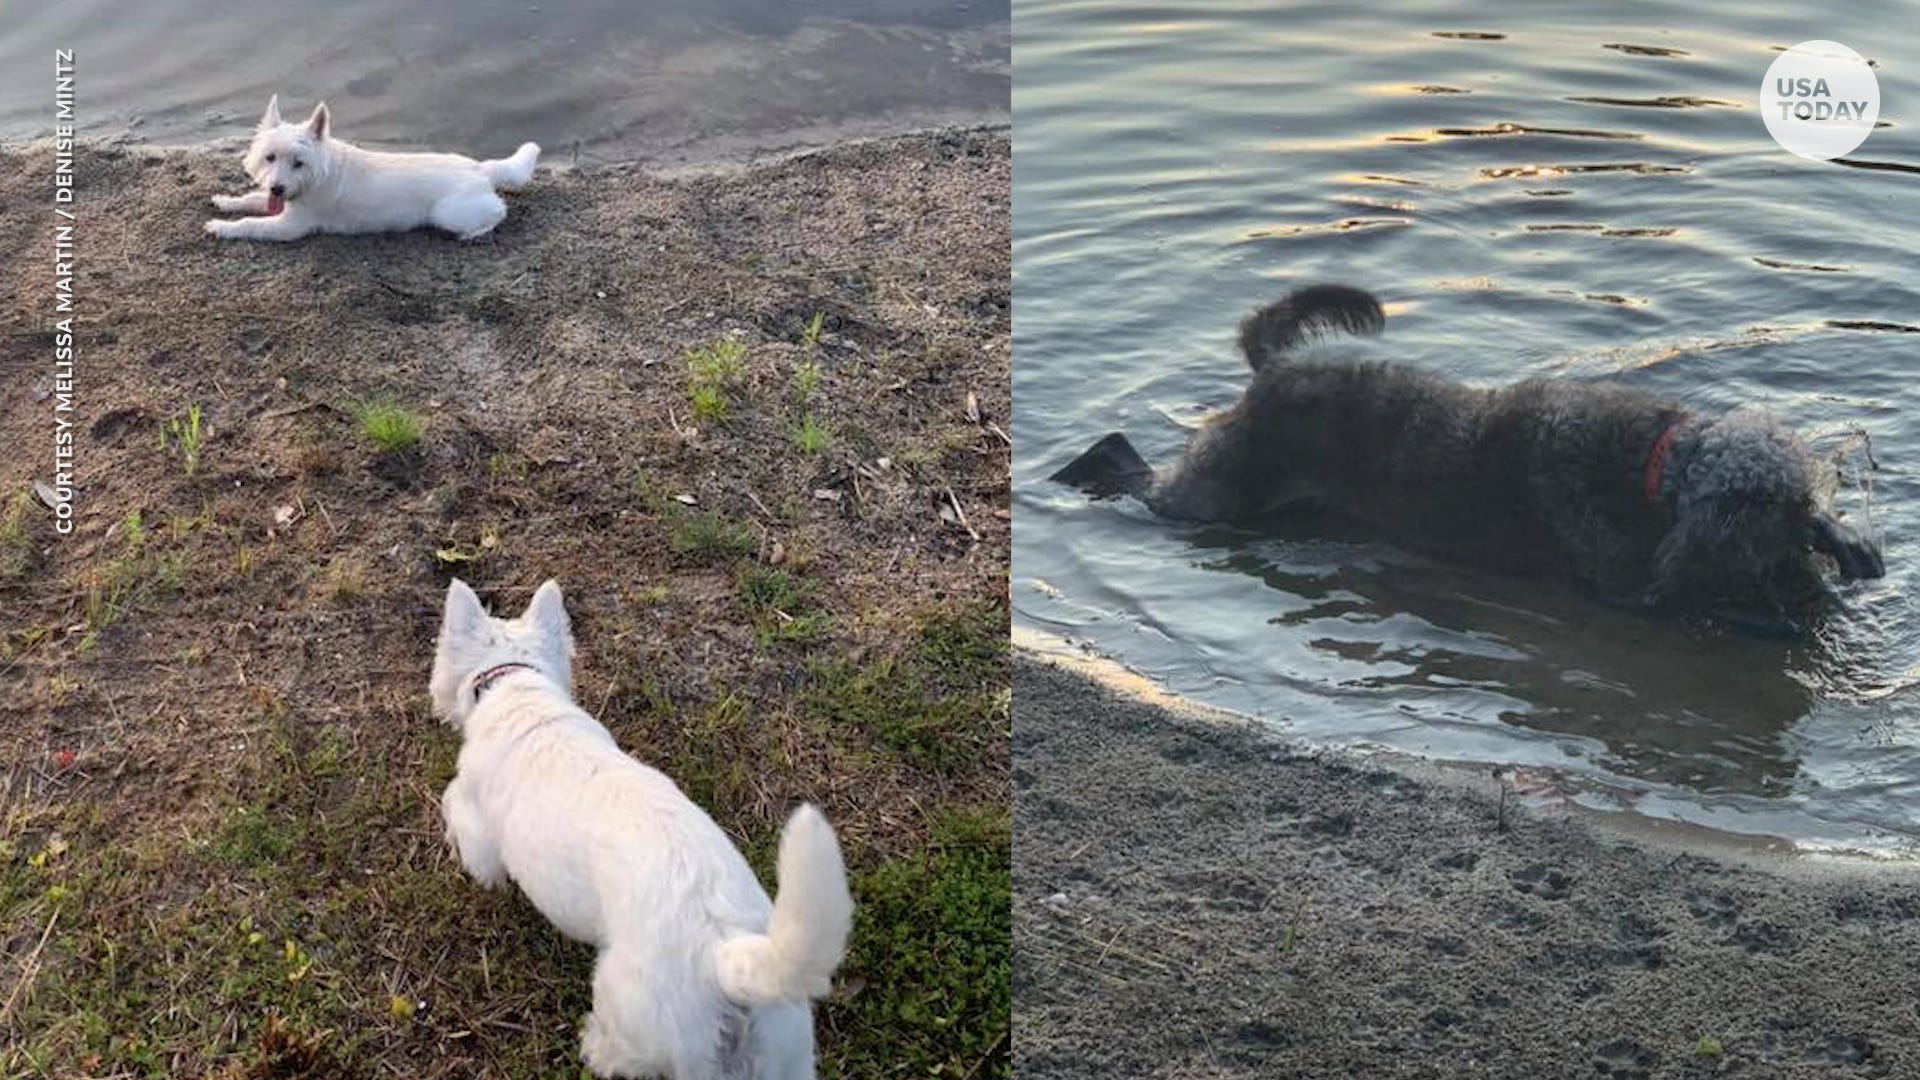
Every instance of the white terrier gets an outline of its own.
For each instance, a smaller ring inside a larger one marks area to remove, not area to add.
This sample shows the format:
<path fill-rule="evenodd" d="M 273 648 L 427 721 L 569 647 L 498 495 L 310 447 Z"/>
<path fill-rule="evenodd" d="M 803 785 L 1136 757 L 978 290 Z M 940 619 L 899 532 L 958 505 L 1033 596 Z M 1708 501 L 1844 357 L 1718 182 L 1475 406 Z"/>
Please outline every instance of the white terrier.
<path fill-rule="evenodd" d="M 467 584 L 454 579 L 448 591 L 431 682 L 435 710 L 463 733 L 457 774 L 442 796 L 443 815 L 462 864 L 489 889 L 511 879 L 560 931 L 598 948 L 591 1013 L 585 1021 L 580 1054 L 590 1070 L 602 1077 L 667 1077 L 673 1080 L 812 1080 L 815 1054 L 809 998 L 825 995 L 846 947 L 853 907 L 837 842 L 824 817 L 809 804 L 797 808 L 784 828 L 777 855 L 778 897 L 772 903 L 727 835 L 666 776 L 622 753 L 605 727 L 571 701 L 571 632 L 560 588 L 549 579 L 517 620 L 492 619 Z"/>
<path fill-rule="evenodd" d="M 328 106 L 321 102 L 306 123 L 282 123 L 276 97 L 271 98 L 245 156 L 245 169 L 258 188 L 244 195 L 212 197 L 216 210 L 266 216 L 206 222 L 206 231 L 217 238 L 288 241 L 316 232 L 353 233 L 403 231 L 430 225 L 469 240 L 491 231 L 505 216 L 508 208 L 495 190 L 518 190 L 531 180 L 540 150 L 536 143 L 524 143 L 511 158 L 481 162 L 456 154 L 375 152 L 331 138 Z"/>

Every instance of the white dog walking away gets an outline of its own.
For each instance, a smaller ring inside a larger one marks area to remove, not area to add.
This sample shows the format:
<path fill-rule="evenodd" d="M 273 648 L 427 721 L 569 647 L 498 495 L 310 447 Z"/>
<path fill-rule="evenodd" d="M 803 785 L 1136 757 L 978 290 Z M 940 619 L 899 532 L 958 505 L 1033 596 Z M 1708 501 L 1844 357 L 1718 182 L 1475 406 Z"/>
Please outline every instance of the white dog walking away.
<path fill-rule="evenodd" d="M 771 903 L 747 862 L 717 825 L 664 775 L 621 752 L 606 728 L 572 702 L 570 623 L 558 584 L 547 580 L 518 619 L 492 619 L 470 587 L 456 578 L 448 590 L 430 689 L 436 710 L 463 734 L 456 776 L 443 794 L 442 813 L 462 864 L 486 888 L 512 880 L 559 930 L 600 950 L 593 979 L 593 1009 L 583 1026 L 583 1062 L 599 1077 L 667 1077 L 673 1080 L 812 1080 L 815 1053 L 809 999 L 825 995 L 846 947 L 853 909 L 837 839 L 822 815 L 810 805 L 799 806 L 785 825 L 777 856 L 778 896 Z"/>
<path fill-rule="evenodd" d="M 508 207 L 496 192 L 517 190 L 531 181 L 540 149 L 534 142 L 523 143 L 510 158 L 481 162 L 458 154 L 371 152 L 332 137 L 328 107 L 322 102 L 304 123 L 283 123 L 276 96 L 270 100 L 245 156 L 245 169 L 257 188 L 243 195 L 212 197 L 216 210 L 265 216 L 207 221 L 206 230 L 217 238 L 281 241 L 295 240 L 315 232 L 352 233 L 404 231 L 430 225 L 466 240 L 486 234 L 505 218 Z"/>

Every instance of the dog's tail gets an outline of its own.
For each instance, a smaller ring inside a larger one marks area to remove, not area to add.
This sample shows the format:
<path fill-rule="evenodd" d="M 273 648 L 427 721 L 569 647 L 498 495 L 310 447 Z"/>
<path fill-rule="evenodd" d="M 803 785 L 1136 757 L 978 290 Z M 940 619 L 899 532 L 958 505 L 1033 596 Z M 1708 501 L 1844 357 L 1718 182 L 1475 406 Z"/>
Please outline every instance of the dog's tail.
<path fill-rule="evenodd" d="M 1384 327 L 1384 314 L 1377 299 L 1365 291 L 1346 286 L 1329 284 L 1305 287 L 1259 309 L 1240 323 L 1239 344 L 1251 368 L 1256 372 L 1313 336 L 1336 331 L 1365 336 L 1377 333 Z"/>
<path fill-rule="evenodd" d="M 724 996 L 741 1005 L 797 1002 L 827 994 L 832 975 L 843 957 L 851 927 L 853 907 L 839 847 L 831 827 L 817 809 L 804 803 L 790 817 L 781 836 L 777 860 L 778 886 L 767 932 L 734 937 L 720 944 L 716 958 L 718 980 Z"/>
<path fill-rule="evenodd" d="M 481 162 L 479 166 L 495 189 L 513 191 L 523 187 L 531 181 L 541 148 L 531 141 L 521 145 L 511 157 Z"/>

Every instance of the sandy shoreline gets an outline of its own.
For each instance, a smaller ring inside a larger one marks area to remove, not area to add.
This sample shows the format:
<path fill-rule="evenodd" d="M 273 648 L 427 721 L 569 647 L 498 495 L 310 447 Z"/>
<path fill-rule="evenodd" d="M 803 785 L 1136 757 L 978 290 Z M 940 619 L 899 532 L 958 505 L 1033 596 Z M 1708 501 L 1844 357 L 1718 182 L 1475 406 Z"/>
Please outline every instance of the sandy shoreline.
<path fill-rule="evenodd" d="M 1510 807 L 1501 830 L 1494 796 L 1413 779 L 1358 758 L 1303 752 L 1252 732 L 1157 708 L 1022 652 L 1014 662 L 1015 1040 L 1019 1075 L 1203 1077 L 1913 1076 L 1919 1068 L 1920 894 L 1904 876 L 1781 872 L 1632 842 L 1581 822 Z"/>

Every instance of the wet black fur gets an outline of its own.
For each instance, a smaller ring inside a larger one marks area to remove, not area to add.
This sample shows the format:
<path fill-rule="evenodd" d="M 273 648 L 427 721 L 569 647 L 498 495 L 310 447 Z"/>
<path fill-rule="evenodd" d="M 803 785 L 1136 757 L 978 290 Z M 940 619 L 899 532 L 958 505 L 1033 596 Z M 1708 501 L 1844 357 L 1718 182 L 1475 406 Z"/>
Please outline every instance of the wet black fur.
<path fill-rule="evenodd" d="M 1810 453 L 1791 430 L 1756 410 L 1707 418 L 1638 390 L 1602 383 L 1539 378 L 1500 388 L 1472 388 L 1407 365 L 1375 361 L 1294 362 L 1287 354 L 1316 334 L 1334 330 L 1371 334 L 1385 323 L 1378 302 L 1358 289 L 1329 285 L 1300 290 L 1252 314 L 1240 325 L 1240 344 L 1255 375 L 1239 403 L 1205 423 L 1174 467 L 1153 474 L 1120 434 L 1111 435 L 1054 477 L 1098 493 L 1134 493 L 1164 516 L 1257 527 L 1278 511 L 1309 501 L 1366 521 L 1413 548 L 1506 570 L 1568 577 L 1615 601 L 1648 605 L 1736 609 L 1792 623 L 1826 603 L 1830 576 L 1875 577 L 1884 572 L 1878 549 L 1831 514 L 1834 466 Z M 1675 432 L 1654 500 L 1643 492 L 1648 455 L 1669 426 Z"/>

